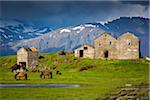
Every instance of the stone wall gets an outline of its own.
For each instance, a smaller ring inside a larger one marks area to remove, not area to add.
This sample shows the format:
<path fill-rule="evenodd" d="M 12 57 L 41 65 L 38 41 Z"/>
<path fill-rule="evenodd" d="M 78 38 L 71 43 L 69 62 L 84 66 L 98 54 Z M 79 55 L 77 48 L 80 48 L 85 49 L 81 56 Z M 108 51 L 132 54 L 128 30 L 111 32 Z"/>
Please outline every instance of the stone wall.
<path fill-rule="evenodd" d="M 28 52 L 23 48 L 22 48 L 18 50 L 17 55 L 17 64 L 19 64 L 19 62 L 26 62 L 26 65 L 27 69 L 29 65 L 28 62 Z"/>
<path fill-rule="evenodd" d="M 84 45 L 79 48 L 75 50 L 75 57 L 79 57 L 88 58 L 94 58 L 94 48 L 92 46 L 88 45 Z M 83 51 L 83 56 L 81 56 L 81 51 Z"/>

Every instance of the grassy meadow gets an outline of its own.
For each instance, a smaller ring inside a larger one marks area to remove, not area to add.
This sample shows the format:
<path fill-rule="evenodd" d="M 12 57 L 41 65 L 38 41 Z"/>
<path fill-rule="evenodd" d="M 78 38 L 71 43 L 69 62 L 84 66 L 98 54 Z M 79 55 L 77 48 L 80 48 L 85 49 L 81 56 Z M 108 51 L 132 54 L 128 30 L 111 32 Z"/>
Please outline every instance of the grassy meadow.
<path fill-rule="evenodd" d="M 148 83 L 149 83 L 149 62 L 142 60 L 111 60 L 89 59 L 85 58 L 87 59 L 76 58 L 72 55 L 58 55 L 57 53 L 54 53 L 50 54 L 41 54 L 39 55 L 44 56 L 44 58 L 40 60 L 39 64 L 40 68 L 41 66 L 48 67 L 52 65 L 56 66 L 56 68 L 53 72 L 53 79 L 40 79 L 40 73 L 36 72 L 35 73 L 31 72 L 28 72 L 28 80 L 16 80 L 14 79 L 14 75 L 9 68 L 14 64 L 16 63 L 16 56 L 12 56 L 0 57 L 0 83 L 21 83 L 32 84 L 32 83 L 36 84 L 53 83 L 75 84 L 79 84 L 82 86 L 78 88 L 0 88 L 0 99 L 3 100 L 45 100 L 79 100 L 93 100 L 97 98 L 101 98 L 102 99 L 104 98 L 114 90 L 119 87 L 124 87 L 126 83 L 127 84 Z M 87 70 L 81 71 L 79 69 L 86 66 L 95 66 L 92 68 Z M 62 75 L 57 75 L 55 74 L 56 70 L 60 70 L 62 73 Z"/>

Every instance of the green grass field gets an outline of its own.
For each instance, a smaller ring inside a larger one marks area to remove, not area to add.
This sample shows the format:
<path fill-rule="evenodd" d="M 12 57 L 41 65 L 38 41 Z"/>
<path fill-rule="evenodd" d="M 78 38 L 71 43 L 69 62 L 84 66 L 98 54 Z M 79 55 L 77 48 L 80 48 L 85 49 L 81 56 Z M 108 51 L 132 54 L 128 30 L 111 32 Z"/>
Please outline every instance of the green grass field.
<path fill-rule="evenodd" d="M 104 98 L 114 90 L 119 87 L 122 87 L 129 83 L 133 84 L 142 83 L 149 83 L 149 62 L 142 60 L 111 60 L 89 59 L 82 59 L 76 58 L 71 55 L 65 55 L 63 56 L 55 53 L 51 54 L 40 54 L 46 58 L 40 60 L 39 65 L 40 66 L 44 66 L 48 67 L 51 65 L 55 65 L 62 73 L 62 75 L 54 75 L 53 79 L 40 79 L 39 75 L 41 74 L 37 72 L 36 73 L 30 72 L 28 72 L 28 76 L 29 80 L 17 80 L 13 79 L 14 75 L 9 68 L 14 64 L 16 63 L 16 56 L 14 56 L 0 57 L 0 83 L 26 83 L 30 84 L 35 83 L 39 84 L 39 83 L 43 84 L 44 83 L 56 83 L 75 84 L 79 84 L 84 85 L 78 88 L 0 88 L 0 99 L 3 100 L 25 100 L 23 99 L 30 100 L 72 100 L 92 100 L 98 98 L 104 99 L 102 98 Z M 87 66 L 90 65 L 95 66 L 95 67 L 85 71 L 79 71 L 81 67 L 83 67 Z M 54 63 L 57 59 L 58 63 Z M 55 70 L 53 70 L 53 73 L 55 73 Z"/>

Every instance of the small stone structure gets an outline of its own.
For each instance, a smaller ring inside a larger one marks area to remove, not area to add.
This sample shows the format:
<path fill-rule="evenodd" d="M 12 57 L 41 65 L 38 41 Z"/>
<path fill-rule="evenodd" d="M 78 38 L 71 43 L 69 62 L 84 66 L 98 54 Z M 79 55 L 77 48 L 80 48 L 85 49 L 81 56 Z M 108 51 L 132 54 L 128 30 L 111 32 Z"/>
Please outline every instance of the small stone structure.
<path fill-rule="evenodd" d="M 75 57 L 79 57 L 88 58 L 94 58 L 94 47 L 90 45 L 85 44 L 81 46 L 81 47 L 74 50 L 75 53 Z"/>
<path fill-rule="evenodd" d="M 112 36 L 107 33 L 104 33 L 102 34 L 94 40 L 94 45 L 93 49 L 88 49 L 88 52 L 93 52 L 91 53 L 90 54 L 90 58 L 94 58 L 109 59 L 139 59 L 139 41 L 138 37 L 137 37 L 131 33 L 127 32 L 128 33 L 125 33 L 117 38 L 112 37 Z M 79 56 L 79 50 L 83 50 L 84 51 L 83 46 L 75 50 L 75 56 L 78 57 L 82 57 L 82 56 Z M 83 56 L 85 59 L 87 57 L 86 54 L 87 56 L 86 52 L 83 52 L 84 53 L 82 54 L 86 56 Z M 94 53 L 93 51 L 94 49 Z M 78 54 L 77 52 L 78 50 Z"/>
<path fill-rule="evenodd" d="M 25 65 L 27 69 L 31 67 L 32 65 L 33 67 L 33 63 L 34 65 L 37 61 L 38 63 L 38 52 L 37 48 L 33 47 L 29 48 L 20 48 L 17 52 L 17 64 L 24 64 Z"/>

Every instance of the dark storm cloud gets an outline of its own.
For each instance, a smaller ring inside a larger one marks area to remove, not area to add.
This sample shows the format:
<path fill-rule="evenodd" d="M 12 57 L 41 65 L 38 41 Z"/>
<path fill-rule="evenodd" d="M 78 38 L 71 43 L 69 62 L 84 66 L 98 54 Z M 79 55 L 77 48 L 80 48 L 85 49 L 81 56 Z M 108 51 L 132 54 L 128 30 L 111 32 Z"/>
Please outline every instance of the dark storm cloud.
<path fill-rule="evenodd" d="M 16 2 L 18 1 L 10 2 L 11 1 L 5 2 L 0 2 L 1 12 L 1 18 L 17 19 L 29 22 L 34 24 L 38 26 L 46 25 L 51 27 L 55 28 L 72 25 L 89 22 L 101 21 L 105 22 L 124 16 L 135 16 L 148 17 L 148 13 L 147 4 L 142 2 L 134 3 L 136 2 L 126 1 L 121 2 L 116 0 L 114 1 L 85 1 L 87 2 L 81 1 L 55 1 L 28 1 Z"/>

